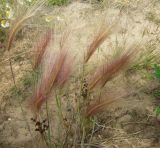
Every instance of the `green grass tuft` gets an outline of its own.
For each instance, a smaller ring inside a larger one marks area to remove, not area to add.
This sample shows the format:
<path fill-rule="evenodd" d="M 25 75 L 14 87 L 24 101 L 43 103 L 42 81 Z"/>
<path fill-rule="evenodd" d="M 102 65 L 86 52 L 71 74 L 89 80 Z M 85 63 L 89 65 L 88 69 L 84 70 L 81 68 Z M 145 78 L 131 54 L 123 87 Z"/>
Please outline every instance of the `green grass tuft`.
<path fill-rule="evenodd" d="M 56 5 L 60 6 L 65 4 L 69 1 L 67 0 L 48 0 L 49 4 L 52 5 Z"/>

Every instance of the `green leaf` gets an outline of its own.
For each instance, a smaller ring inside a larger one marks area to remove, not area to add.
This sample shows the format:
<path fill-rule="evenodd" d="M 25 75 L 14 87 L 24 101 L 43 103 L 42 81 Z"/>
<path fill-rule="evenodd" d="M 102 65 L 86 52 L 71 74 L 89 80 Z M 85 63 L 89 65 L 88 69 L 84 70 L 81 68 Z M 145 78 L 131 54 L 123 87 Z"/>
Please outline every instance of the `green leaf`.
<path fill-rule="evenodd" d="M 160 115 L 160 106 L 158 106 L 155 111 L 156 112 L 156 116 Z"/>
<path fill-rule="evenodd" d="M 48 0 L 50 2 L 48 3 L 52 5 L 56 5 L 60 6 L 67 3 L 67 0 Z"/>
<path fill-rule="evenodd" d="M 157 79 L 158 78 L 160 81 L 160 67 L 156 64 L 154 64 L 155 75 Z"/>
<path fill-rule="evenodd" d="M 155 97 L 160 97 L 160 91 L 156 91 L 153 93 Z"/>
<path fill-rule="evenodd" d="M 56 144 L 56 148 L 61 148 L 61 145 L 60 144 Z"/>

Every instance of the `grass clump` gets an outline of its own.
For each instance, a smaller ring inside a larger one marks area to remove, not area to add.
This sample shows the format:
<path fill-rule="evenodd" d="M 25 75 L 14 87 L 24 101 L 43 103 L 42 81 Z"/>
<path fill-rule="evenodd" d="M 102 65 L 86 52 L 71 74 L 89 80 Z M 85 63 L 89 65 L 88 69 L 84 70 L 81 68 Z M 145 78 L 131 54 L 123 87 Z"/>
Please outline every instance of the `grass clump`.
<path fill-rule="evenodd" d="M 156 102 L 156 109 L 155 110 L 157 118 L 160 114 L 160 106 L 159 102 L 160 98 L 160 91 L 158 87 L 158 91 L 156 88 L 156 91 L 153 92 L 153 94 L 157 101 Z M 154 64 L 154 75 L 157 81 L 159 82 L 160 80 L 160 66 L 158 64 Z"/>
<path fill-rule="evenodd" d="M 65 4 L 69 1 L 67 0 L 48 0 L 49 4 L 52 5 L 56 5 L 60 6 Z"/>
<path fill-rule="evenodd" d="M 29 96 L 31 95 L 31 91 L 33 87 L 33 86 L 35 83 L 38 76 L 38 72 L 32 72 L 30 73 L 26 73 L 20 80 L 21 83 L 17 86 L 15 86 L 15 85 L 11 87 L 10 92 L 12 97 L 15 98 L 19 98 L 24 99 Z"/>
<path fill-rule="evenodd" d="M 11 96 L 16 98 L 22 96 L 22 90 L 21 89 L 17 89 L 17 88 L 18 87 L 14 86 L 10 89 L 11 95 Z"/>
<path fill-rule="evenodd" d="M 159 26 L 160 24 L 160 20 L 159 15 L 154 12 L 150 12 L 146 15 L 146 19 L 147 19 L 152 22 Z"/>
<path fill-rule="evenodd" d="M 90 71 L 86 73 L 88 64 L 98 48 L 104 43 L 111 33 L 111 28 L 113 27 L 108 28 L 104 22 L 100 27 L 90 43 L 88 45 L 84 54 L 84 58 L 80 64 L 76 61 L 77 56 L 73 55 L 68 46 L 69 36 L 69 32 L 64 33 L 61 37 L 59 41 L 59 45 L 57 50 L 52 50 L 55 41 L 53 32 L 50 32 L 41 37 L 37 42 L 38 46 L 34 46 L 34 53 L 35 57 L 33 63 L 33 71 L 40 71 L 36 85 L 30 103 L 31 108 L 33 112 L 34 116 L 32 119 L 35 123 L 40 125 L 38 129 L 37 128 L 34 130 L 38 131 L 45 141 L 47 147 L 84 147 L 86 142 L 92 142 L 92 137 L 91 128 L 96 125 L 94 120 L 95 116 L 105 110 L 107 106 L 123 97 L 124 96 L 115 97 L 114 95 L 105 93 L 105 87 L 109 81 L 110 81 L 119 74 L 126 68 L 127 68 L 134 54 L 133 50 L 128 51 L 124 51 L 120 53 L 109 61 L 105 61 L 103 64 L 99 65 L 91 72 Z M 53 101 L 55 105 L 54 109 L 55 115 L 51 117 L 52 113 L 50 103 Z M 42 128 L 43 120 L 47 121 L 47 128 Z M 71 84 L 68 82 L 73 82 L 73 76 L 76 82 Z M 65 100 L 67 100 L 67 105 L 64 104 Z M 52 141 L 52 137 L 54 137 L 54 144 Z M 68 111 L 70 115 L 66 115 Z M 46 40 L 43 39 L 44 36 Z M 47 113 L 44 115 L 45 111 Z M 56 132 L 58 134 L 53 134 Z"/>

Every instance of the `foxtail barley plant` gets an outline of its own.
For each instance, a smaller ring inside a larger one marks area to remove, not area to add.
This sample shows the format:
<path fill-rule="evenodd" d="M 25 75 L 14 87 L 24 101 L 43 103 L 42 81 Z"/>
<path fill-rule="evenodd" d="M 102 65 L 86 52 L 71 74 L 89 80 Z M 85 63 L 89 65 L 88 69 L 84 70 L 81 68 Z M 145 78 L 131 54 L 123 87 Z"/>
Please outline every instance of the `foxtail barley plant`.
<path fill-rule="evenodd" d="M 38 71 L 38 80 L 29 104 L 35 116 L 32 120 L 36 126 L 35 130 L 39 132 L 46 144 L 48 148 L 55 147 L 75 147 L 75 148 L 79 146 L 83 148 L 85 141 L 87 141 L 86 137 L 90 135 L 88 129 L 88 125 L 92 124 L 92 118 L 102 111 L 110 104 L 120 99 L 118 98 L 102 94 L 102 96 L 97 93 L 94 94 L 94 91 L 98 92 L 97 86 L 105 90 L 105 85 L 116 76 L 129 65 L 134 52 L 129 51 L 122 53 L 115 57 L 109 62 L 105 62 L 100 66 L 98 66 L 93 74 L 89 72 L 86 75 L 85 73 L 87 65 L 92 57 L 95 53 L 98 48 L 108 39 L 112 32 L 112 27 L 107 27 L 106 24 L 102 24 L 95 35 L 94 35 L 92 40 L 85 52 L 83 62 L 81 66 L 83 67 L 78 77 L 76 84 L 69 84 L 71 76 L 77 76 L 76 69 L 75 67 L 79 65 L 75 59 L 76 59 L 74 55 L 72 55 L 68 45 L 70 32 L 66 32 L 61 36 L 58 47 L 56 45 L 54 48 L 55 43 L 55 39 L 54 32 L 49 30 L 42 34 L 36 44 L 33 48 L 33 71 Z M 24 10 L 24 13 L 18 15 L 11 24 L 9 32 L 8 37 L 6 48 L 9 54 L 11 50 L 14 40 L 19 30 L 23 28 L 26 22 L 37 15 L 39 11 L 43 8 L 45 4 L 45 0 L 39 0 L 41 1 L 36 1 L 33 5 Z M 49 98 L 55 102 L 56 106 L 56 114 L 58 117 L 58 119 L 53 116 L 54 122 L 58 122 L 58 135 L 53 135 L 51 128 L 52 124 L 57 125 L 54 123 L 50 123 L 51 119 L 50 112 L 49 108 L 51 107 L 48 103 Z M 70 105 L 72 109 L 72 112 L 70 112 L 72 116 L 68 119 L 65 115 L 66 113 L 63 109 L 67 107 L 63 103 L 63 99 L 66 95 L 69 103 L 70 100 Z M 13 80 L 15 85 L 15 79 L 12 67 L 11 58 L 10 59 L 10 66 Z M 45 112 L 46 110 L 47 116 L 45 119 L 41 119 L 44 111 L 43 105 L 46 105 Z M 63 88 L 68 84 L 65 94 L 63 94 Z M 71 97 L 70 99 L 71 94 L 75 96 L 75 98 Z M 76 87 L 71 89 L 74 85 Z M 55 49 L 56 46 L 58 49 Z M 52 136 L 54 137 L 52 140 Z M 72 141 L 68 140 L 72 139 Z"/>
<path fill-rule="evenodd" d="M 39 111 L 43 103 L 47 100 L 50 93 L 51 93 L 52 89 L 59 87 L 63 87 L 63 86 L 66 82 L 68 79 L 71 73 L 73 61 L 72 61 L 68 51 L 66 50 L 60 50 L 59 52 L 55 54 L 49 51 L 48 51 L 47 55 L 50 55 L 50 57 L 46 57 L 48 58 L 44 59 L 45 61 L 43 72 L 36 88 L 35 95 L 34 95 L 32 104 L 34 108 L 38 111 Z"/>
<path fill-rule="evenodd" d="M 80 77 L 80 85 L 77 80 L 76 89 L 71 89 L 76 92 L 71 92 L 69 86 L 67 94 L 74 93 L 76 94 L 76 105 L 70 104 L 73 108 L 72 117 L 70 122 L 69 119 L 64 119 L 64 112 L 63 108 L 64 108 L 61 91 L 64 87 L 64 86 L 71 77 L 70 77 L 73 72 L 76 65 L 75 60 L 68 49 L 67 43 L 69 35 L 69 32 L 64 33 L 60 39 L 59 46 L 59 51 L 53 49 L 54 41 L 56 41 L 51 39 L 55 37 L 49 32 L 45 33 L 40 39 L 35 47 L 34 69 L 40 68 L 40 73 L 41 73 L 32 98 L 30 104 L 32 109 L 36 116 L 35 121 L 42 124 L 39 117 L 43 111 L 42 106 L 51 96 L 52 92 L 54 92 L 52 99 L 55 100 L 58 109 L 57 113 L 59 118 L 58 131 L 58 139 L 56 143 L 62 147 L 70 146 L 77 147 L 77 142 L 83 147 L 85 139 L 88 133 L 87 132 L 88 123 L 92 123 L 91 122 L 90 118 L 94 117 L 100 112 L 104 111 L 107 106 L 120 99 L 112 96 L 104 95 L 100 96 L 96 93 L 95 99 L 91 99 L 92 93 L 99 85 L 101 89 L 105 89 L 105 85 L 116 76 L 129 65 L 134 52 L 132 50 L 122 53 L 115 57 L 109 62 L 106 62 L 100 66 L 99 65 L 92 76 L 92 74 L 84 75 L 85 67 L 96 50 L 109 36 L 111 32 L 102 25 L 98 32 L 93 38 L 93 40 L 88 48 L 87 48 L 84 61 L 82 67 L 83 67 L 82 72 L 83 73 Z M 49 135 L 51 135 L 50 128 L 51 124 L 46 125 L 48 128 L 44 130 L 49 130 Z M 66 141 L 71 137 L 74 139 L 72 144 Z M 51 136 L 48 144 L 47 142 L 48 147 L 51 147 L 52 143 Z M 72 125 L 74 125 L 75 129 L 74 128 L 75 134 L 74 136 L 73 133 Z M 62 136 L 64 131 L 66 135 L 65 140 Z M 40 125 L 38 131 L 43 131 Z M 71 127 L 67 130 L 65 130 L 66 127 Z M 41 132 L 41 134 L 44 138 L 44 133 Z M 68 120 L 67 125 L 64 120 Z M 48 106 L 46 111 L 49 113 Z M 101 97 L 101 100 L 98 99 Z M 58 122 L 57 120 L 54 122 Z M 46 117 L 49 118 L 49 116 Z"/>
<path fill-rule="evenodd" d="M 44 9 L 44 5 L 46 1 L 44 0 L 39 0 L 41 1 L 36 1 L 31 7 L 25 8 L 25 5 L 24 7 L 23 5 L 24 8 L 18 9 L 20 7 L 17 7 L 17 9 L 15 12 L 17 12 L 16 17 L 12 20 L 10 24 L 11 24 L 9 29 L 8 38 L 6 44 L 7 42 L 6 47 L 7 52 L 8 50 L 9 58 L 10 69 L 11 71 L 12 77 L 15 87 L 16 85 L 15 76 L 13 70 L 11 57 L 10 59 L 10 51 L 14 40 L 19 30 L 23 28 L 24 24 L 29 20 L 37 15 L 40 10 L 42 10 L 43 7 Z M 18 5 L 17 2 L 16 5 Z"/>

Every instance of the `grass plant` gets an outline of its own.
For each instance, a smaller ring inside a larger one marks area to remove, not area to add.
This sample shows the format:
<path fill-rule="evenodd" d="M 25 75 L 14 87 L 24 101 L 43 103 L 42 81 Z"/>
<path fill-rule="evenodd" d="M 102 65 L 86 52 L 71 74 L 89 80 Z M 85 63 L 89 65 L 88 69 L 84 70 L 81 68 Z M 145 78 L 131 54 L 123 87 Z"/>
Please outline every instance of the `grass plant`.
<path fill-rule="evenodd" d="M 51 128 L 54 123 L 48 122 L 48 129 L 37 129 L 43 137 L 48 137 L 47 143 L 48 147 L 52 147 L 53 145 L 61 147 L 69 146 L 77 147 L 77 143 L 84 147 L 86 139 L 89 129 L 89 125 L 93 126 L 94 123 L 92 119 L 98 113 L 104 111 L 107 106 L 112 103 L 118 100 L 119 98 L 103 95 L 96 94 L 97 98 L 102 97 L 101 100 L 97 99 L 91 99 L 93 91 L 97 89 L 97 86 L 100 86 L 100 88 L 105 90 L 105 86 L 107 82 L 111 80 L 119 74 L 123 69 L 127 67 L 130 62 L 133 55 L 133 51 L 128 51 L 124 52 L 113 58 L 111 62 L 107 62 L 97 67 L 94 75 L 88 74 L 85 73 L 87 64 L 88 64 L 89 60 L 96 51 L 101 44 L 105 41 L 110 34 L 110 30 L 107 29 L 104 23 L 97 32 L 89 45 L 86 50 L 86 54 L 84 56 L 84 60 L 81 71 L 78 75 L 78 79 L 76 87 L 74 90 L 76 99 L 74 104 L 70 104 L 73 109 L 72 115 L 73 114 L 71 121 L 66 120 L 68 121 L 69 131 L 67 131 L 66 127 L 65 114 L 63 102 L 63 91 L 66 85 L 68 85 L 67 94 L 70 95 L 71 91 L 69 87 L 71 86 L 67 81 L 72 78 L 70 77 L 78 74 L 72 72 L 75 72 L 76 66 L 76 62 L 74 57 L 68 49 L 67 43 L 70 32 L 64 33 L 60 39 L 59 46 L 59 50 L 53 49 L 53 45 L 54 40 L 51 40 L 51 35 L 54 39 L 54 34 L 47 34 L 46 40 L 39 38 L 41 39 L 37 42 L 38 46 L 35 46 L 36 50 L 34 50 L 36 57 L 34 60 L 34 69 L 40 69 L 40 74 L 37 85 L 30 103 L 32 110 L 35 115 L 34 120 L 38 123 L 42 123 L 41 115 L 44 109 L 43 107 L 46 102 L 47 121 L 51 121 L 49 114 L 51 114 L 49 107 L 48 100 L 51 96 L 55 100 L 56 108 L 57 108 L 56 113 L 58 118 L 53 121 L 58 123 L 57 129 L 57 133 L 54 144 L 53 143 L 51 138 L 53 134 Z M 72 143 L 67 142 L 71 136 L 75 137 Z M 73 133 L 72 125 L 76 126 L 74 136 L 70 133 Z M 53 44 L 49 44 L 50 41 Z"/>
<path fill-rule="evenodd" d="M 16 16 L 14 20 L 11 21 L 11 23 L 8 34 L 8 38 L 6 44 L 6 49 L 8 52 L 9 56 L 10 71 L 11 69 L 12 78 L 15 86 L 16 84 L 16 82 L 13 70 L 12 63 L 12 59 L 10 57 L 11 57 L 10 52 L 12 45 L 16 35 L 21 28 L 22 30 L 22 28 L 26 22 L 27 21 L 36 16 L 40 10 L 44 7 L 45 1 L 46 0 L 39 0 L 41 1 L 36 1 L 32 6 L 28 7 L 25 7 L 24 4 L 22 9 L 22 7 L 18 7 L 18 4 L 16 8 L 17 8 L 15 15 Z"/>

